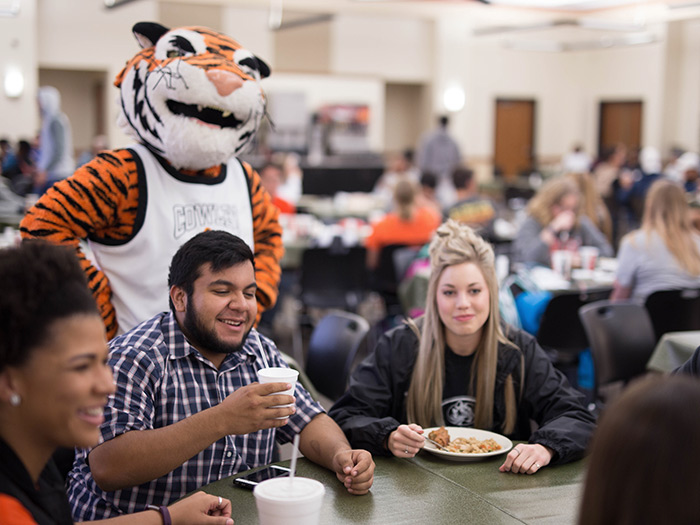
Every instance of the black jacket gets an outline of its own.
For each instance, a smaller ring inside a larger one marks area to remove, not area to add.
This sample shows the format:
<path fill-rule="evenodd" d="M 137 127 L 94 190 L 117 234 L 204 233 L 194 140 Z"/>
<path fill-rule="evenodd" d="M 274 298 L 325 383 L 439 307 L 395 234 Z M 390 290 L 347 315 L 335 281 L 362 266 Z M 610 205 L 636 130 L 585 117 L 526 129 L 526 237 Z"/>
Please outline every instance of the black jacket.
<path fill-rule="evenodd" d="M 39 489 L 34 486 L 29 474 L 21 461 L 10 447 L 0 438 L 0 493 L 9 495 L 19 501 L 29 512 L 39 525 L 72 525 L 73 523 L 63 481 L 54 463 L 51 459 L 39 477 Z M 1 515 L 0 523 L 5 523 Z"/>
<path fill-rule="evenodd" d="M 506 326 L 506 335 L 517 347 L 500 344 L 495 390 L 493 426 L 490 430 L 501 434 L 505 416 L 504 383 L 510 373 L 514 377 L 516 396 L 519 400 L 516 429 L 508 438 L 544 445 L 556 451 L 551 463 L 565 463 L 582 457 L 595 426 L 595 418 L 584 406 L 583 395 L 571 387 L 562 373 L 553 367 L 549 359 L 533 337 L 522 331 Z M 377 455 L 390 455 L 383 445 L 388 435 L 400 425 L 407 423 L 406 398 L 418 350 L 418 338 L 409 326 L 400 326 L 381 336 L 374 351 L 353 372 L 348 390 L 333 406 L 328 414 L 341 426 L 353 448 L 363 448 Z M 532 432 L 531 420 L 536 422 L 538 429 Z M 521 368 L 524 363 L 523 381 L 521 386 Z"/>

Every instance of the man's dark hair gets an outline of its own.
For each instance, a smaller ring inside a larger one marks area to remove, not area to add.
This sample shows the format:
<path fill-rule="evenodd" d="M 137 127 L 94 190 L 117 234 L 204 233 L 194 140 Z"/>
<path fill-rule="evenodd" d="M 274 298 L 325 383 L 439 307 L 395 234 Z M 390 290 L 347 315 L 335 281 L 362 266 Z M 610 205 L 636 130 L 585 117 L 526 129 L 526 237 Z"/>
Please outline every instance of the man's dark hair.
<path fill-rule="evenodd" d="M 437 186 L 437 177 L 434 173 L 430 172 L 423 172 L 420 178 L 420 185 L 434 190 Z"/>
<path fill-rule="evenodd" d="M 473 177 L 473 171 L 468 168 L 456 168 L 453 172 L 452 176 L 452 180 L 454 185 L 456 189 L 464 189 L 468 187 Z"/>
<path fill-rule="evenodd" d="M 19 366 L 28 360 L 32 350 L 46 341 L 51 324 L 55 321 L 79 314 L 92 314 L 99 316 L 99 311 L 87 284 L 86 278 L 73 248 L 51 244 L 40 240 L 26 240 L 21 245 L 0 250 L 0 371 L 7 366 Z"/>
<path fill-rule="evenodd" d="M 449 123 L 449 118 L 446 116 L 444 115 L 439 117 L 439 123 L 442 128 L 446 128 L 447 127 Z"/>
<path fill-rule="evenodd" d="M 177 286 L 183 289 L 189 297 L 193 293 L 194 283 L 201 275 L 202 265 L 209 264 L 212 272 L 217 272 L 248 261 L 254 265 L 254 256 L 249 246 L 240 238 L 227 232 L 215 230 L 210 230 L 198 234 L 180 247 L 172 259 L 169 272 L 168 287 Z M 170 300 L 170 307 L 174 312 L 174 306 Z"/>

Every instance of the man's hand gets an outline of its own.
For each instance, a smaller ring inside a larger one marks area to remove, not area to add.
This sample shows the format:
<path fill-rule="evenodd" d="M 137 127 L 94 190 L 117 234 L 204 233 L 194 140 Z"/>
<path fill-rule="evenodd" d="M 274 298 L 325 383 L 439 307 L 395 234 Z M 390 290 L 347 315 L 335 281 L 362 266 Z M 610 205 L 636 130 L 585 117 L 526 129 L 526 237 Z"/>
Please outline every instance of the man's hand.
<path fill-rule="evenodd" d="M 288 421 L 288 417 L 296 412 L 296 408 L 293 404 L 295 400 L 293 396 L 273 393 L 288 390 L 293 385 L 285 383 L 268 383 L 264 384 L 252 383 L 252 384 L 239 388 L 220 403 L 216 408 L 225 414 L 224 423 L 224 432 L 228 435 L 243 435 L 260 430 L 284 426 Z M 277 408 L 272 407 L 292 404 L 293 405 Z"/>
<path fill-rule="evenodd" d="M 356 495 L 362 495 L 367 493 L 372 485 L 375 465 L 371 455 L 368 451 L 359 449 L 355 450 L 346 450 L 336 453 L 333 459 L 333 469 L 336 473 L 338 480 L 342 482 L 350 493 Z"/>

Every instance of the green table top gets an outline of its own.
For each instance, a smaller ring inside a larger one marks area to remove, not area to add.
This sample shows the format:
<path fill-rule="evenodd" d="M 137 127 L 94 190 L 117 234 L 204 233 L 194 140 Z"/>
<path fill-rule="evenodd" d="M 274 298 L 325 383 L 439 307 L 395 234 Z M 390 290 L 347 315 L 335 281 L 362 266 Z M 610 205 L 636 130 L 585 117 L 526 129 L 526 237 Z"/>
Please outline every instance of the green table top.
<path fill-rule="evenodd" d="M 476 462 L 450 462 L 423 452 L 411 460 L 381 457 L 375 458 L 376 468 L 373 488 L 367 496 L 349 495 L 333 473 L 301 457 L 297 464 L 297 475 L 320 480 L 326 488 L 320 521 L 324 525 L 351 523 L 394 524 L 454 524 L 459 523 L 482 524 L 547 523 L 562 525 L 575 523 L 583 480 L 584 462 L 576 462 L 568 465 L 547 467 L 535 475 L 530 476 L 500 473 L 498 469 L 504 458 L 500 456 Z M 228 498 L 232 501 L 234 519 L 237 525 L 257 524 L 258 522 L 253 492 L 233 485 L 233 477 L 220 480 L 204 487 L 206 492 Z"/>
<path fill-rule="evenodd" d="M 663 335 L 657 344 L 647 364 L 647 369 L 660 372 L 671 372 L 683 364 L 690 358 L 697 347 L 700 346 L 700 331 L 680 331 L 678 332 L 669 332 Z"/>

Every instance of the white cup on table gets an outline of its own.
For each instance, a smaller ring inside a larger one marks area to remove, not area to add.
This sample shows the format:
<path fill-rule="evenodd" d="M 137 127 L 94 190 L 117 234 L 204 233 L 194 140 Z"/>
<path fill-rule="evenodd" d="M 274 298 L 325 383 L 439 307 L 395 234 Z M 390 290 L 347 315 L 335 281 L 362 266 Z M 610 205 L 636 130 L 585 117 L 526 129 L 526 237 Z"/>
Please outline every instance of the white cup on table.
<path fill-rule="evenodd" d="M 254 489 L 254 493 L 260 525 L 318 525 L 325 489 L 322 483 L 312 479 L 294 476 L 294 478 L 284 477 L 266 480 L 258 484 Z"/>
<path fill-rule="evenodd" d="M 568 250 L 556 250 L 551 253 L 552 269 L 566 280 L 570 280 L 573 260 L 573 253 Z"/>
<path fill-rule="evenodd" d="M 583 246 L 579 248 L 579 253 L 581 260 L 581 265 L 582 269 L 587 270 L 594 270 L 597 264 L 597 260 L 600 252 L 598 248 L 593 246 Z"/>

